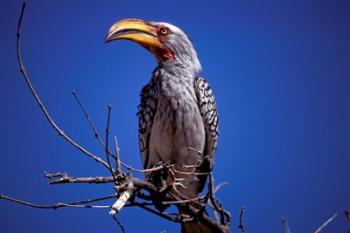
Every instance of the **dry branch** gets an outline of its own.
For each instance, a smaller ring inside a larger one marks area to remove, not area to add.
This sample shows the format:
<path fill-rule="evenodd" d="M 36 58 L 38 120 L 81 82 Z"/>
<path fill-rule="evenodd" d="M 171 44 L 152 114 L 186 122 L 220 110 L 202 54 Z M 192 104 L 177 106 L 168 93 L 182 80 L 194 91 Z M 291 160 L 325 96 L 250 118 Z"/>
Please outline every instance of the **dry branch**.
<path fill-rule="evenodd" d="M 104 200 L 112 199 L 116 197 L 116 195 L 109 195 L 107 196 L 90 199 L 77 201 L 73 202 L 60 202 L 50 205 L 46 205 L 34 204 L 30 202 L 19 199 L 12 197 L 4 195 L 0 195 L 0 199 L 3 199 L 11 202 L 30 207 L 44 209 L 56 209 L 65 207 L 84 208 L 106 209 L 111 207 L 111 206 L 91 205 L 83 205 L 92 202 L 96 202 Z"/>

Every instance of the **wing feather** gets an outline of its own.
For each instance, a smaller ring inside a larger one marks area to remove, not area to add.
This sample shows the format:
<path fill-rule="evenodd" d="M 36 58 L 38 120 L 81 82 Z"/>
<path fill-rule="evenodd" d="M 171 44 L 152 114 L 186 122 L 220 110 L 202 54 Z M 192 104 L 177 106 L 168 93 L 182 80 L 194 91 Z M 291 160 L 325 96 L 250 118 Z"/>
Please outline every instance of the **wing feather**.
<path fill-rule="evenodd" d="M 141 99 L 141 103 L 138 107 L 138 112 L 137 114 L 139 118 L 139 145 L 141 154 L 141 158 L 144 168 L 148 168 L 149 156 L 149 144 L 152 127 L 155 114 L 156 110 L 157 102 L 155 96 L 156 90 L 155 92 L 156 84 L 153 77 L 150 82 L 145 86 L 143 88 L 140 95 Z"/>
<path fill-rule="evenodd" d="M 213 162 L 217 145 L 219 130 L 218 117 L 218 113 L 217 111 L 215 98 L 212 90 L 208 83 L 205 79 L 201 77 L 197 77 L 194 81 L 194 87 L 198 103 L 199 108 L 203 119 L 205 129 L 206 141 L 204 150 L 203 154 L 209 158 Z M 204 164 L 199 168 L 203 172 L 208 172 L 211 168 L 212 164 Z"/>

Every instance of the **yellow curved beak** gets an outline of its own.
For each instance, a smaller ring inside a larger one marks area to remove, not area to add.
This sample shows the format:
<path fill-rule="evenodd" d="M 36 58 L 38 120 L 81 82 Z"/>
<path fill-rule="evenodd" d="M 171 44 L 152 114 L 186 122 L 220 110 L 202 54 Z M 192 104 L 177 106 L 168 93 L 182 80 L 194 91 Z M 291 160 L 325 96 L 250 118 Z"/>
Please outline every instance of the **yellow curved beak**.
<path fill-rule="evenodd" d="M 126 39 L 131 40 L 151 50 L 151 48 L 162 48 L 163 46 L 157 37 L 156 29 L 151 25 L 149 23 L 139 19 L 125 19 L 117 22 L 110 28 L 105 40 L 106 43 L 116 40 L 122 39 Z"/>

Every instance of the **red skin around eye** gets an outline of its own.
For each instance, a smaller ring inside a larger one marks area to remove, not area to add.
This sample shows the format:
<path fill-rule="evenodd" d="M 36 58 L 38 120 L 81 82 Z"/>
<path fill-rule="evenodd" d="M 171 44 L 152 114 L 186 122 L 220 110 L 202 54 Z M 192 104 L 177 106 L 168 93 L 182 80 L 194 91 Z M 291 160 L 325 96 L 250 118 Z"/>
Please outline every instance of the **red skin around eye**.
<path fill-rule="evenodd" d="M 159 27 L 155 30 L 157 31 L 158 39 L 160 42 L 164 42 L 167 36 L 170 32 L 170 30 L 168 28 L 164 27 Z M 166 35 L 161 34 L 160 31 L 161 30 L 164 29 L 168 31 L 168 34 Z"/>
<path fill-rule="evenodd" d="M 174 52 L 170 49 L 164 46 L 164 49 L 162 49 L 159 55 L 161 55 L 160 57 L 165 60 L 173 60 L 175 57 Z M 161 34 L 160 31 L 161 30 L 165 28 L 163 27 L 159 27 L 155 30 L 157 31 L 158 39 L 162 44 L 166 39 L 170 32 L 170 31 L 167 27 L 166 29 L 168 32 L 168 34 L 166 35 Z"/>

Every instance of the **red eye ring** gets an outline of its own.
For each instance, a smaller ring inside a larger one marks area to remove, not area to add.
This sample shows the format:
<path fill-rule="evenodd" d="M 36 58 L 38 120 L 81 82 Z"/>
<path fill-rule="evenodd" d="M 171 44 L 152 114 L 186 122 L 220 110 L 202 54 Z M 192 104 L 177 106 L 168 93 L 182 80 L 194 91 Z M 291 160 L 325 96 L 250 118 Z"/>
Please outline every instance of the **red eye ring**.
<path fill-rule="evenodd" d="M 163 27 L 159 29 L 159 33 L 164 36 L 168 35 L 169 33 L 169 29 L 165 27 Z"/>

